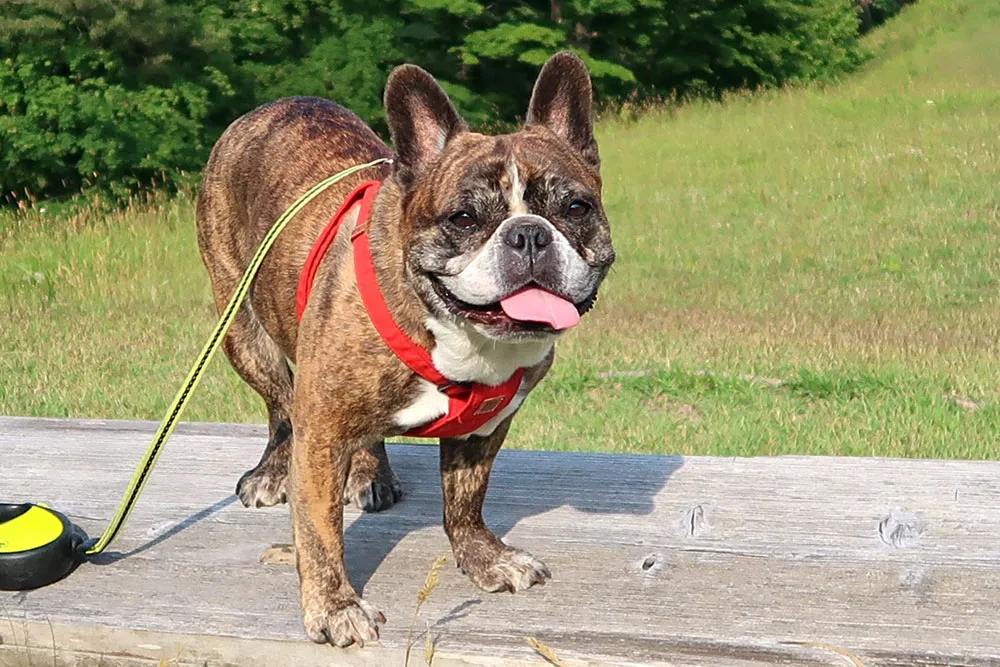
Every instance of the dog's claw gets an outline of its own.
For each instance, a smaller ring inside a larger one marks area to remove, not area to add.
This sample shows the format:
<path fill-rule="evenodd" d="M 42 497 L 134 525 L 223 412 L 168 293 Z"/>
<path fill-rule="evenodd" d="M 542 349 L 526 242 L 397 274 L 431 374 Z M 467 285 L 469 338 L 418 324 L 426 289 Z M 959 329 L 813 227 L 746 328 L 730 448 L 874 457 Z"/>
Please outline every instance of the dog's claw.
<path fill-rule="evenodd" d="M 377 641 L 379 637 L 378 627 L 380 623 L 385 623 L 385 616 L 361 598 L 357 598 L 341 608 L 315 612 L 305 611 L 304 622 L 306 632 L 312 640 L 318 643 L 327 643 L 343 648 L 355 644 L 362 648 L 365 644 L 365 636 L 370 637 L 369 641 Z"/>
<path fill-rule="evenodd" d="M 352 504 L 359 509 L 366 512 L 380 512 L 389 509 L 401 499 L 403 494 L 401 486 L 395 475 L 391 473 L 387 476 L 381 476 L 371 481 L 349 479 L 344 495 L 344 504 Z"/>
<path fill-rule="evenodd" d="M 280 473 L 267 467 L 259 466 L 243 474 L 236 487 L 236 493 L 245 507 L 252 507 L 256 508 L 272 506 L 287 502 L 287 472 Z"/>
<path fill-rule="evenodd" d="M 474 583 L 486 592 L 506 592 L 515 593 L 527 589 L 535 585 L 543 585 L 552 576 L 546 565 L 526 552 L 510 548 L 499 551 L 484 567 L 474 567 L 471 562 L 464 568 Z"/>

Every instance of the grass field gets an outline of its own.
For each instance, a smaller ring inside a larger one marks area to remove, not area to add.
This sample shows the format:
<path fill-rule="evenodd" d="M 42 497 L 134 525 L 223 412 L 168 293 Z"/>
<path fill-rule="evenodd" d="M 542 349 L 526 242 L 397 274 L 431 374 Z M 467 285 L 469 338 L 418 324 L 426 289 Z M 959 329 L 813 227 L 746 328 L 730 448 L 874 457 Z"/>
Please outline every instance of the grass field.
<path fill-rule="evenodd" d="M 560 346 L 554 370 L 525 406 L 508 441 L 514 447 L 731 455 L 791 453 L 992 458 L 1000 454 L 1000 289 L 1000 0 L 923 0 L 867 39 L 874 57 L 864 71 L 835 86 L 783 91 L 646 112 L 638 120 L 606 119 L 599 126 L 608 209 L 620 258 L 595 310 Z M 178 198 L 120 215 L 54 218 L 38 213 L 0 219 L 0 414 L 159 419 L 215 320 L 206 275 L 197 254 L 191 199 Z M 263 406 L 220 357 L 185 417 L 190 420 L 261 421 Z M 249 462 L 263 443 L 253 443 Z"/>

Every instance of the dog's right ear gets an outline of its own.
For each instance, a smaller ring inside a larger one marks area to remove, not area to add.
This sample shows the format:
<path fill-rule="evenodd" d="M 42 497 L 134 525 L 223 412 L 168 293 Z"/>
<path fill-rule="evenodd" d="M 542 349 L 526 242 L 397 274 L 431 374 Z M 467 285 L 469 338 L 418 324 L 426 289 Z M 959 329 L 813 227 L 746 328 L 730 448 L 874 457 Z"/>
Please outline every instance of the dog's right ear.
<path fill-rule="evenodd" d="M 387 81 L 384 100 L 395 156 L 394 171 L 403 186 L 407 188 L 411 186 L 417 175 L 435 159 L 454 136 L 468 129 L 445 92 L 430 73 L 415 65 L 401 65 L 393 70 Z"/>

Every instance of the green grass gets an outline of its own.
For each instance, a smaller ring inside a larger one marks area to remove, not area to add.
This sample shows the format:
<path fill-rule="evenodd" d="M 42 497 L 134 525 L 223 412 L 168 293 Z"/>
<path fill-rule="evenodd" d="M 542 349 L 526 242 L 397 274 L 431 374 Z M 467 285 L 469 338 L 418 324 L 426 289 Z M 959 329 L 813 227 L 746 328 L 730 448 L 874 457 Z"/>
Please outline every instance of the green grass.
<path fill-rule="evenodd" d="M 647 111 L 637 120 L 606 118 L 598 127 L 606 182 L 605 200 L 620 257 L 594 312 L 560 345 L 555 368 L 517 418 L 509 443 L 517 447 L 730 455 L 794 453 L 993 458 L 1000 452 L 1000 364 L 997 353 L 1000 319 L 1000 4 L 997 0 L 923 0 L 867 39 L 874 58 L 863 72 L 835 86 L 781 91 Z M 0 220 L 0 414 L 158 419 L 215 320 L 207 279 L 196 250 L 191 200 L 180 198 L 120 215 L 49 218 L 37 213 Z M 259 401 L 220 358 L 185 416 L 191 420 L 262 421 Z M 949 395 L 970 399 L 977 409 L 956 405 Z"/>

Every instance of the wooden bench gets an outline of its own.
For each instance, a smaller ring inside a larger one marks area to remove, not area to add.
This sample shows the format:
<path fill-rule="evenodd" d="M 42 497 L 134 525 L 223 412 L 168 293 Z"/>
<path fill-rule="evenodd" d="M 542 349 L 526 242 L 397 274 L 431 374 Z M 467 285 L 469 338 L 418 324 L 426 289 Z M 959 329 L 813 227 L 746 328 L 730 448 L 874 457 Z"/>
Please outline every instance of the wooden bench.
<path fill-rule="evenodd" d="M 487 521 L 510 543 L 528 549 L 548 564 L 555 577 L 548 585 L 516 595 L 480 593 L 450 562 L 441 571 L 440 584 L 420 611 L 410 665 L 423 665 L 426 629 L 436 642 L 434 665 L 545 665 L 524 637 L 535 636 L 569 665 L 1000 665 L 1000 463 L 846 458 L 716 458 L 504 451 L 498 459 L 487 503 Z M 323 665 L 401 666 L 418 592 L 435 557 L 451 553 L 442 529 L 436 446 L 390 446 L 390 455 L 406 489 L 405 501 L 384 514 L 366 515 L 347 509 L 346 558 L 354 585 L 389 618 L 380 644 L 344 651 L 310 643 L 301 629 L 295 570 L 279 545 L 291 542 L 287 507 L 245 510 L 231 493 L 240 474 L 255 463 L 264 443 L 265 429 L 247 425 L 183 424 L 171 440 L 130 522 L 109 553 L 51 587 L 25 593 L 0 593 L 0 665 L 158 665 L 233 665 L 252 667 Z M 0 418 L 0 500 L 41 500 L 66 513 L 93 536 L 104 528 L 156 424 L 132 422 Z"/>

